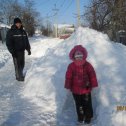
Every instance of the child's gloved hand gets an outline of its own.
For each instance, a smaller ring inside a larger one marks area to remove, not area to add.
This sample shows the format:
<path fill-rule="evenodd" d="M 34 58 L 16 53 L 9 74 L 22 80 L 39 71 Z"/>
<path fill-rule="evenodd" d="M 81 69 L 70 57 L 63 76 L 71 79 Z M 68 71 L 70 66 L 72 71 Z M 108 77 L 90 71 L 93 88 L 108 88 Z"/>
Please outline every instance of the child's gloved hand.
<path fill-rule="evenodd" d="M 90 87 L 88 84 L 86 87 L 87 90 L 91 88 Z"/>
<path fill-rule="evenodd" d="M 89 82 L 88 81 L 84 87 L 84 88 L 88 89 L 87 90 L 91 88 L 91 86 Z"/>

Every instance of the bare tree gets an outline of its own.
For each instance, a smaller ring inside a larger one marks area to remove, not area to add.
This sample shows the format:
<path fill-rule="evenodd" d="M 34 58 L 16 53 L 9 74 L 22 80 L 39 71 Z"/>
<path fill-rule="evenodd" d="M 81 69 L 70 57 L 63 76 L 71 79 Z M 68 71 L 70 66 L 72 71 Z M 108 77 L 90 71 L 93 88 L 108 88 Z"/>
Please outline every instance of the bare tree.
<path fill-rule="evenodd" d="M 22 17 L 25 28 L 28 33 L 29 36 L 31 36 L 35 33 L 35 29 L 37 26 L 37 25 L 38 21 L 37 23 L 38 18 L 37 18 L 39 15 L 39 13 L 35 11 L 34 6 L 35 2 L 34 4 L 34 1 L 30 0 L 25 0 L 25 5 L 23 11 Z"/>
<path fill-rule="evenodd" d="M 111 29 L 111 37 L 114 41 L 115 36 L 117 31 L 123 29 L 121 28 L 125 29 L 126 27 L 126 1 L 124 0 L 91 0 L 91 4 L 90 7 L 87 8 L 87 11 L 84 16 L 85 16 L 87 20 L 88 20 L 91 27 L 97 30 L 102 31 L 108 33 Z"/>
<path fill-rule="evenodd" d="M 15 0 L 0 0 L 0 20 L 3 20 L 1 21 L 7 23 L 5 24 L 10 24 L 12 19 L 14 15 L 13 12 L 13 7 L 12 9 L 13 4 L 17 1 Z"/>
<path fill-rule="evenodd" d="M 35 30 L 36 27 L 38 22 L 37 23 L 39 13 L 34 9 L 34 5 L 35 3 L 31 0 L 25 0 L 25 1 L 24 5 L 18 2 L 20 1 L 16 0 L 0 0 L 0 21 L 5 23 L 9 25 L 13 24 L 13 21 L 15 17 L 17 17 L 21 18 L 22 21 L 25 28 L 28 33 L 28 35 L 32 36 L 34 34 Z"/>
<path fill-rule="evenodd" d="M 110 22 L 111 15 L 110 17 L 110 15 L 112 10 L 111 9 L 109 5 L 110 5 L 110 1 L 108 0 L 92 0 L 91 2 L 91 6 L 89 7 L 88 8 L 86 13 L 85 14 L 86 17 L 90 23 L 89 23 L 91 27 L 95 29 L 100 31 L 104 31 Z"/>

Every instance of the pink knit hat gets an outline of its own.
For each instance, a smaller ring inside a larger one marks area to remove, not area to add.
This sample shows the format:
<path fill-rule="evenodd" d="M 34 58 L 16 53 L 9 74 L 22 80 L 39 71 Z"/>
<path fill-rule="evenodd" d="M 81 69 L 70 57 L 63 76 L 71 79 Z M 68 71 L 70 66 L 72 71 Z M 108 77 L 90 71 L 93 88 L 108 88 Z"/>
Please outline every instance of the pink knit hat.
<path fill-rule="evenodd" d="M 76 51 L 81 51 L 82 52 L 84 56 L 83 57 L 84 60 L 86 60 L 88 54 L 86 48 L 85 48 L 81 45 L 78 45 L 74 46 L 74 48 L 70 51 L 69 56 L 69 57 L 71 60 L 75 60 L 74 55 Z"/>

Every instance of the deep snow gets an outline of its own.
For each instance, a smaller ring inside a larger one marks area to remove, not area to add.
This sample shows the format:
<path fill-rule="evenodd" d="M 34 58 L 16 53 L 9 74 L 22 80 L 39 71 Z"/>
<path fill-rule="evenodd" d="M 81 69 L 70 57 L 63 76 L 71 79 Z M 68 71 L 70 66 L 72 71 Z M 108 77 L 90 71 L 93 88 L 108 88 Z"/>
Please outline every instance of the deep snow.
<path fill-rule="evenodd" d="M 118 43 L 112 43 L 106 35 L 88 28 L 79 28 L 70 38 L 64 41 L 62 40 L 42 37 L 38 37 L 30 38 L 32 49 L 32 54 L 29 58 L 26 53 L 26 66 L 24 71 L 27 71 L 26 76 L 25 82 L 17 82 L 14 77 L 14 70 L 11 57 L 8 61 L 0 70 L 0 89 L 0 118 L 0 125 L 3 126 L 53 126 L 75 126 L 76 122 L 76 115 L 74 103 L 71 93 L 64 88 L 65 73 L 68 65 L 71 61 L 70 61 L 68 56 L 69 52 L 75 45 L 80 44 L 86 47 L 88 51 L 88 56 L 87 60 L 92 63 L 96 71 L 97 76 L 99 84 L 99 88 L 93 90 L 92 94 L 93 100 L 94 113 L 94 117 L 92 121 L 93 126 L 125 126 L 126 124 L 125 117 L 126 119 L 126 111 L 117 111 L 117 106 L 126 106 L 126 87 L 125 83 L 126 73 L 126 47 Z M 5 53 L 10 56 L 7 52 Z"/>
<path fill-rule="evenodd" d="M 5 44 L 2 44 L 2 41 L 0 41 L 0 68 L 4 66 L 7 61 L 10 57 L 10 55 L 6 48 Z"/>

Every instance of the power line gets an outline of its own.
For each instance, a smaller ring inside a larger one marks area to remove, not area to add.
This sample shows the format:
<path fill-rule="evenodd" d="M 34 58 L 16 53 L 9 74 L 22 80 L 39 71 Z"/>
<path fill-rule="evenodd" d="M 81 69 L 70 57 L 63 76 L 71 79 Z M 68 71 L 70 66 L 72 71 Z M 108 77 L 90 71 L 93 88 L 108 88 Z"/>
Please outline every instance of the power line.
<path fill-rule="evenodd" d="M 66 0 L 63 0 L 63 1 L 60 6 L 60 7 L 64 7 L 63 6 Z"/>
<path fill-rule="evenodd" d="M 64 6 L 64 5 L 66 1 L 67 0 L 62 0 L 64 1 L 60 1 L 62 2 L 59 7 L 60 9 L 59 10 L 61 13 L 63 7 L 63 9 L 63 14 L 65 10 L 65 13 L 67 9 L 68 10 L 71 5 L 73 0 L 71 0 L 69 4 L 66 8 L 62 6 Z M 42 6 L 50 2 L 50 0 L 46 1 L 48 0 L 46 0 L 42 3 L 38 5 L 41 6 Z M 50 9 L 48 12 L 46 11 L 42 12 L 44 13 L 52 13 L 52 11 Z M 55 0 L 54 4 L 52 5 L 56 5 L 57 4 L 59 0 Z M 50 18 L 54 16 L 53 14 L 49 16 Z M 65 9 L 64 10 L 64 8 L 65 8 Z"/>
<path fill-rule="evenodd" d="M 62 14 L 59 15 L 60 17 L 64 15 L 65 13 L 66 15 L 66 13 L 73 3 L 74 3 L 73 0 L 70 1 L 70 0 L 69 1 L 65 0 L 61 0 L 63 1 L 60 0 L 60 2 L 60 4 L 58 0 L 55 0 L 53 5 L 56 5 L 56 3 L 59 3 L 59 5 L 58 9 L 59 7 L 58 11 Z M 42 13 L 44 13 L 51 14 L 49 15 L 48 16 L 48 20 L 50 18 L 57 17 L 57 15 L 56 17 L 57 13 L 55 10 L 55 14 L 53 14 L 51 8 L 50 11 L 49 9 L 47 13 L 46 11 Z M 42 7 L 45 3 L 46 5 L 49 1 L 52 2 L 49 0 L 47 1 L 47 0 L 43 2 Z M 47 18 L 47 16 L 42 17 L 45 18 Z M 51 2 L 51 4 L 52 4 L 52 3 Z"/>
<path fill-rule="evenodd" d="M 47 3 L 51 1 L 49 0 L 48 1 L 46 0 L 43 2 L 42 1 L 42 5 L 39 3 L 38 7 L 39 6 L 40 6 L 47 4 Z"/>
<path fill-rule="evenodd" d="M 57 4 L 58 0 L 56 0 L 55 4 Z"/>
<path fill-rule="evenodd" d="M 69 9 L 73 2 L 73 0 L 71 0 L 68 6 L 66 7 L 68 8 L 65 8 L 62 15 L 59 16 L 63 16 L 67 11 Z M 64 11 L 65 11 L 65 12 L 64 13 Z"/>
<path fill-rule="evenodd" d="M 48 18 L 51 18 L 55 16 L 57 14 L 53 14 L 53 15 L 48 16 Z M 42 18 L 47 18 L 47 16 L 46 16 Z"/>

